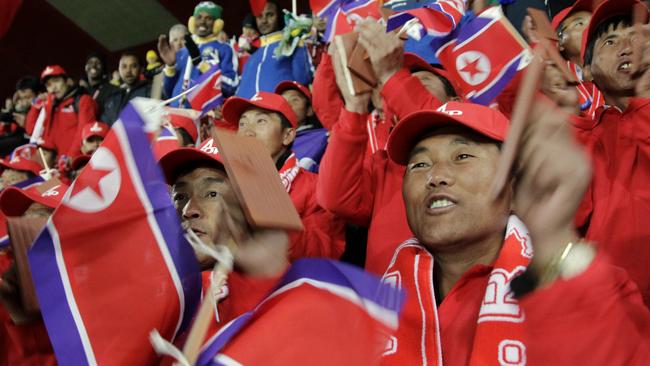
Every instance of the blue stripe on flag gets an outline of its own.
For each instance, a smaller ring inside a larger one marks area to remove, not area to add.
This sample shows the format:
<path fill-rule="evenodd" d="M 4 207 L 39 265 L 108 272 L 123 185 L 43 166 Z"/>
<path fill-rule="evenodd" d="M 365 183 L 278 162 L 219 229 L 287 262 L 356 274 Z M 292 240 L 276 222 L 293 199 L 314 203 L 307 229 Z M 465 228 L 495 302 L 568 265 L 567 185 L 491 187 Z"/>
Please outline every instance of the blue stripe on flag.
<path fill-rule="evenodd" d="M 311 280 L 322 283 L 345 288 L 351 290 L 365 303 L 367 301 L 392 314 L 397 318 L 405 299 L 404 291 L 384 283 L 376 276 L 351 265 L 336 261 L 312 258 L 304 258 L 293 263 L 291 267 L 281 280 L 267 299 L 283 292 L 292 285 L 300 286 L 306 280 Z M 244 328 L 257 310 L 264 305 L 264 301 L 257 308 L 244 314 L 230 323 L 207 343 L 198 359 L 202 362 L 197 362 L 197 366 L 214 365 L 220 365 L 214 358 L 240 330 Z"/>
<path fill-rule="evenodd" d="M 185 329 L 189 324 L 200 299 L 201 285 L 201 279 L 197 261 L 193 250 L 184 237 L 184 233 L 180 224 L 178 216 L 170 198 L 165 180 L 160 169 L 156 163 L 147 138 L 143 131 L 144 122 L 133 106 L 129 103 L 120 116 L 130 143 L 135 162 L 146 192 L 151 203 L 158 226 L 166 243 L 183 288 L 185 302 L 183 318 L 179 331 Z"/>
<path fill-rule="evenodd" d="M 56 229 L 50 220 L 46 228 L 36 240 L 28 253 L 29 262 L 31 267 L 40 269 L 32 271 L 32 275 L 42 314 L 46 322 L 48 334 L 54 350 L 83 350 L 84 348 L 80 332 L 77 328 L 73 315 L 69 306 L 61 274 L 58 267 L 55 245 L 53 235 L 58 236 Z M 88 365 L 89 361 L 83 352 L 56 352 L 58 363 L 62 365 Z"/>

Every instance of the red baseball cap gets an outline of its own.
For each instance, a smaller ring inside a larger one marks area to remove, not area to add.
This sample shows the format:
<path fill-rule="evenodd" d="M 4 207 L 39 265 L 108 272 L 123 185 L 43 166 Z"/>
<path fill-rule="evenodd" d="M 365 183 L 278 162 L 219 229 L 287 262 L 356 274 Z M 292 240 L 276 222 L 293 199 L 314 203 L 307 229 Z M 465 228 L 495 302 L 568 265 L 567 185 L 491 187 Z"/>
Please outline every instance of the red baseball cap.
<path fill-rule="evenodd" d="M 182 147 L 171 151 L 162 156 L 159 162 L 168 184 L 172 185 L 183 169 L 193 164 L 202 163 L 217 163 L 223 170 L 223 162 L 217 148 L 215 141 L 211 138 L 203 142 L 199 148 L 191 147 Z"/>
<path fill-rule="evenodd" d="M 22 216 L 32 203 L 39 203 L 51 208 L 56 208 L 62 200 L 64 195 L 68 188 L 68 186 L 55 178 L 24 189 L 13 187 L 7 187 L 0 195 L 0 209 L 5 216 Z"/>
<path fill-rule="evenodd" d="M 195 121 L 199 117 L 200 112 L 190 109 L 186 109 L 174 108 L 167 107 L 165 109 L 168 120 L 171 125 L 175 128 L 181 128 L 184 130 L 192 137 L 193 141 L 197 141 L 198 137 L 198 131 L 197 126 Z"/>
<path fill-rule="evenodd" d="M 104 138 L 108 132 L 111 127 L 100 121 L 94 121 L 96 122 L 86 124 L 82 130 L 82 139 L 84 141 L 93 136 L 98 136 Z"/>
<path fill-rule="evenodd" d="M 621 15 L 627 15 L 632 16 L 634 8 L 637 4 L 642 5 L 644 12 L 644 17 L 643 21 L 647 23 L 648 17 L 648 9 L 640 0 L 606 0 L 598 5 L 593 11 L 591 19 L 583 35 L 581 53 L 581 57 L 584 61 L 587 46 L 591 38 L 593 38 L 595 32 L 598 26 L 605 21 L 613 17 Z"/>
<path fill-rule="evenodd" d="M 451 101 L 434 110 L 418 111 L 410 114 L 402 119 L 390 134 L 387 146 L 389 157 L 398 164 L 407 165 L 411 150 L 425 135 L 429 131 L 442 126 L 458 123 L 471 129 L 486 137 L 498 141 L 504 141 L 509 127 L 509 120 L 498 111 L 478 104 L 458 102 Z"/>
<path fill-rule="evenodd" d="M 457 95 L 460 96 L 462 90 L 455 78 L 451 77 L 447 71 L 441 68 L 435 67 L 422 58 L 416 54 L 406 52 L 408 53 L 404 53 L 403 66 L 408 69 L 410 73 L 414 73 L 420 71 L 427 71 L 437 75 L 446 79 L 452 86 Z"/>
<path fill-rule="evenodd" d="M 229 124 L 237 126 L 239 123 L 239 119 L 246 110 L 253 108 L 259 108 L 279 113 L 289 120 L 294 129 L 297 125 L 297 118 L 291 107 L 283 97 L 275 93 L 263 92 L 257 92 L 250 100 L 238 97 L 232 97 L 227 100 L 223 107 L 222 112 L 224 118 Z"/>
<path fill-rule="evenodd" d="M 61 66 L 57 65 L 48 65 L 42 72 L 40 78 L 40 79 L 43 84 L 48 77 L 59 76 L 64 76 L 68 74 L 66 72 Z"/>
<path fill-rule="evenodd" d="M 37 149 L 35 145 L 29 144 L 17 147 L 7 159 L 0 160 L 0 172 L 7 168 L 19 171 L 29 171 L 38 176 L 43 167 L 39 160 Z"/>
<path fill-rule="evenodd" d="M 283 91 L 290 90 L 296 90 L 300 92 L 311 102 L 312 98 L 311 92 L 307 87 L 296 81 L 285 80 L 281 82 L 276 86 L 275 91 L 276 94 L 281 95 Z"/>
<path fill-rule="evenodd" d="M 551 24 L 554 30 L 558 30 L 561 23 L 569 16 L 573 13 L 579 11 L 587 11 L 592 12 L 593 8 L 594 0 L 577 0 L 574 4 L 562 10 L 555 15 L 552 20 Z"/>

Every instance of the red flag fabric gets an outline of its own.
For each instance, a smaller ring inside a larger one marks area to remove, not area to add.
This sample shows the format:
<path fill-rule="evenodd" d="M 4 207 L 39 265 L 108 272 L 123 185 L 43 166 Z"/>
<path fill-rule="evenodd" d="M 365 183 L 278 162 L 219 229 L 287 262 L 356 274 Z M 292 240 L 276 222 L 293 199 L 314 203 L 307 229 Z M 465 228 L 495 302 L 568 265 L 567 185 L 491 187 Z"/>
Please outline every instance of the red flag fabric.
<path fill-rule="evenodd" d="M 265 0 L 249 0 L 250 5 L 252 13 L 255 16 L 260 16 L 265 6 L 267 1 Z M 280 15 L 279 15 L 277 16 L 282 16 Z"/>
<path fill-rule="evenodd" d="M 125 109 L 87 165 L 71 187 L 29 253 L 30 266 L 43 316 L 59 364 L 145 365 L 154 363 L 158 358 L 149 342 L 148 333 L 155 328 L 167 339 L 172 339 L 188 323 L 200 297 L 200 278 L 197 261 L 191 248 L 186 241 L 161 172 L 155 163 L 144 129 L 144 121 L 131 103 Z"/>

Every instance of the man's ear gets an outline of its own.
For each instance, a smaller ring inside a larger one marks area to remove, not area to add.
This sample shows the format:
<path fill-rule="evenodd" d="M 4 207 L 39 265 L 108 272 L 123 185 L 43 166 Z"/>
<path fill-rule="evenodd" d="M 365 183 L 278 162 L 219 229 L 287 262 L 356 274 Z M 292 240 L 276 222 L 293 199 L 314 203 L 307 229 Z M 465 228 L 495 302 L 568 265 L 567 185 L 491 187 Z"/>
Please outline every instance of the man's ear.
<path fill-rule="evenodd" d="M 296 132 L 294 128 L 284 128 L 282 135 L 282 145 L 286 147 L 291 145 L 294 141 L 296 136 Z"/>

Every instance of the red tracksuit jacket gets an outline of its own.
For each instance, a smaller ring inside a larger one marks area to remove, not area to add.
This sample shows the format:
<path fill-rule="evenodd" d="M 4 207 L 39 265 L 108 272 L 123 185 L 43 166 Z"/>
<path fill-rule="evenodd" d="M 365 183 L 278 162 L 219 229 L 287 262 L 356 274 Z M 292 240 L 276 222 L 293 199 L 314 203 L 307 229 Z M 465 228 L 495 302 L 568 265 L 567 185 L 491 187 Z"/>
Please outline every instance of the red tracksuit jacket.
<path fill-rule="evenodd" d="M 366 270 L 378 274 L 382 274 L 389 262 L 397 246 L 412 235 L 406 220 L 406 214 L 402 194 L 402 179 L 405 168 L 390 161 L 385 151 L 379 151 L 367 159 L 366 148 L 368 137 L 366 128 L 367 115 L 353 113 L 342 108 L 338 120 L 334 125 L 328 147 L 321 162 L 318 186 L 318 200 L 322 206 L 349 221 L 359 225 L 368 227 L 368 236 L 366 260 Z M 385 103 L 385 108 L 400 117 L 417 110 L 437 108 L 441 103 L 427 91 L 418 79 L 414 77 L 406 70 L 401 70 L 387 81 L 381 92 Z"/>
<path fill-rule="evenodd" d="M 646 305 L 650 307 L 650 221 L 650 140 L 650 99 L 640 98 L 631 98 L 628 107 L 624 112 L 614 107 L 602 108 L 598 111 L 591 127 L 588 123 L 583 124 L 581 134 L 592 157 L 594 173 L 591 185 L 581 208 L 582 214 L 577 224 L 586 227 L 586 238 L 597 242 L 599 246 L 611 259 L 612 263 L 628 271 L 629 276 L 639 287 Z"/>
<path fill-rule="evenodd" d="M 293 181 L 289 194 L 303 223 L 304 231 L 300 232 L 289 232 L 290 241 L 289 256 L 290 261 L 305 257 L 323 257 L 337 259 L 342 255 L 345 248 L 344 229 L 344 223 L 342 219 L 335 217 L 332 213 L 327 211 L 317 203 L 316 196 L 317 175 L 302 169 Z"/>
<path fill-rule="evenodd" d="M 65 99 L 57 105 L 53 111 L 51 111 L 51 105 L 46 107 L 52 114 L 45 119 L 43 135 L 43 146 L 56 149 L 59 155 L 67 155 L 71 157 L 80 155 L 81 137 L 81 132 L 85 124 L 94 122 L 96 118 L 97 105 L 90 95 L 80 95 L 78 105 L 78 113 L 75 112 L 74 103 L 75 97 L 71 96 Z M 32 135 L 41 108 L 45 107 L 45 103 L 41 103 L 31 107 L 26 118 L 26 130 L 28 134 Z"/>

